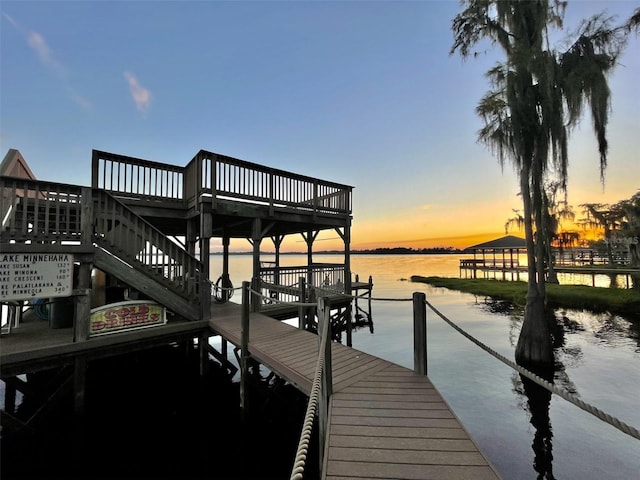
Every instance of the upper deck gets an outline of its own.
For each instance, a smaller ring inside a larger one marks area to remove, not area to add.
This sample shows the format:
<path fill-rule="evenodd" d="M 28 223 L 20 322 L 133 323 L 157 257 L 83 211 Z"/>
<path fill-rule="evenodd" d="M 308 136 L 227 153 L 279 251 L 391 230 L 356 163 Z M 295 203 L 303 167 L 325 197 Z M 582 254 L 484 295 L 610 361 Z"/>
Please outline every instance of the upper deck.
<path fill-rule="evenodd" d="M 251 238 L 252 223 L 241 219 L 261 218 L 273 221 L 270 230 L 271 235 L 284 235 L 326 228 L 341 227 L 351 219 L 353 187 L 286 171 L 203 150 L 199 151 L 185 167 L 171 165 L 95 150 L 92 157 L 92 187 L 109 192 L 168 235 L 180 235 L 186 233 L 186 221 L 202 213 L 212 213 L 211 236 L 228 236 L 232 238 Z"/>

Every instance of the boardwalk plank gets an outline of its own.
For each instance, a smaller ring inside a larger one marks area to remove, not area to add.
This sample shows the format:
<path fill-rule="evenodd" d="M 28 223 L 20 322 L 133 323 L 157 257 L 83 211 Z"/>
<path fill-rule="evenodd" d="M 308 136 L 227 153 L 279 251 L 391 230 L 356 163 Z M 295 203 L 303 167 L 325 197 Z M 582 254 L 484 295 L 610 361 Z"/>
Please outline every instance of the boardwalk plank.
<path fill-rule="evenodd" d="M 348 435 L 342 435 L 332 434 L 330 440 L 331 447 L 342 447 L 403 450 L 407 449 L 418 450 L 433 450 L 453 452 L 458 451 L 474 452 L 478 450 L 475 445 L 470 439 L 450 439 L 414 438 L 392 437 L 368 437 Z"/>
<path fill-rule="evenodd" d="M 424 428 L 376 426 L 337 425 L 332 423 L 331 428 L 331 434 L 346 435 L 368 437 L 390 437 L 442 439 L 468 439 L 468 436 L 462 427 L 454 428 Z"/>
<path fill-rule="evenodd" d="M 360 462 L 332 461 L 328 463 L 327 480 L 333 480 L 335 476 L 368 478 L 369 479 L 399 479 L 416 480 L 435 479 L 458 480 L 481 480 L 496 479 L 495 474 L 489 466 L 452 466 L 432 465 L 428 467 L 421 465 L 406 465 Z"/>
<path fill-rule="evenodd" d="M 486 464 L 485 460 L 477 451 L 473 452 L 466 451 L 462 452 L 458 451 L 453 452 L 439 451 L 410 450 L 406 449 L 402 450 L 360 448 L 342 447 L 338 448 L 330 449 L 329 456 L 329 461 L 369 462 L 374 463 L 402 464 L 425 465 L 469 465 L 480 466 Z"/>
<path fill-rule="evenodd" d="M 375 408 L 343 408 L 333 405 L 332 414 L 338 416 L 371 416 L 391 418 L 395 417 L 408 418 L 456 418 L 449 410 L 443 409 L 436 410 L 416 409 L 397 409 L 389 408 L 385 409 Z"/>
<path fill-rule="evenodd" d="M 332 425 L 345 425 L 399 427 L 406 427 L 419 428 L 423 427 L 432 428 L 457 428 L 459 424 L 458 420 L 454 418 L 450 419 L 442 418 L 409 418 L 403 417 L 399 418 L 395 417 L 361 416 L 343 416 L 332 414 Z"/>
<path fill-rule="evenodd" d="M 391 408 L 399 411 L 408 409 L 411 410 L 418 410 L 422 409 L 431 410 L 449 410 L 446 404 L 440 399 L 434 401 L 415 403 L 417 402 L 391 401 L 372 401 L 366 398 L 358 400 L 347 400 L 340 398 L 333 398 L 333 408 L 377 408 L 384 409 Z"/>

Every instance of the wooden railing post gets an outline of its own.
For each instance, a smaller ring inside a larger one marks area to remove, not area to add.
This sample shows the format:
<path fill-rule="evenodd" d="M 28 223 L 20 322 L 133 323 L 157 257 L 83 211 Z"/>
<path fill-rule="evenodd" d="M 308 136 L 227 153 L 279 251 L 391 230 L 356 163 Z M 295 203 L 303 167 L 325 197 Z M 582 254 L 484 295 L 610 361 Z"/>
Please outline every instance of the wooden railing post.
<path fill-rule="evenodd" d="M 91 299 L 91 276 L 92 264 L 83 253 L 80 259 L 78 277 L 77 294 L 74 299 L 74 341 L 78 342 L 88 340 L 90 331 Z"/>
<path fill-rule="evenodd" d="M 77 288 L 79 294 L 75 298 L 74 341 L 84 341 L 88 339 L 90 330 L 91 290 L 91 285 L 92 255 L 85 255 L 83 254 L 80 259 Z M 82 187 L 80 199 L 81 215 L 80 227 L 81 231 L 81 244 L 88 247 L 93 245 L 94 229 L 94 205 L 92 192 L 92 188 Z"/>
<path fill-rule="evenodd" d="M 240 365 L 241 374 L 240 383 L 240 404 L 242 421 L 246 421 L 248 406 L 247 400 L 248 374 L 248 362 L 249 324 L 250 308 L 249 310 L 250 283 L 245 280 L 242 284 L 242 298 L 241 321 L 241 346 Z"/>
<path fill-rule="evenodd" d="M 217 207 L 217 192 L 218 194 L 217 185 L 217 176 L 218 156 L 210 158 L 210 177 L 212 197 L 211 202 L 211 207 L 214 212 Z M 198 193 L 201 189 L 201 186 L 198 186 Z M 201 160 L 204 161 L 204 155 Z"/>
<path fill-rule="evenodd" d="M 301 275 L 299 278 L 299 302 L 304 304 L 307 300 L 307 288 L 304 276 L 303 278 Z M 306 307 L 301 304 L 298 308 L 298 315 L 299 319 L 298 326 L 299 329 L 306 329 Z"/>
<path fill-rule="evenodd" d="M 330 400 L 333 392 L 332 375 L 331 340 L 330 302 L 328 297 L 322 297 L 318 299 L 318 334 L 319 350 L 323 345 L 323 337 L 326 337 L 324 344 L 324 368 L 322 370 L 320 392 L 318 402 L 319 447 L 319 468 L 322 473 L 326 440 L 328 432 L 328 424 Z M 323 353 L 319 351 L 319 355 Z"/>
<path fill-rule="evenodd" d="M 421 375 L 427 375 L 427 341 L 426 318 L 426 296 L 424 292 L 413 292 L 413 313 L 414 345 L 414 371 Z"/>

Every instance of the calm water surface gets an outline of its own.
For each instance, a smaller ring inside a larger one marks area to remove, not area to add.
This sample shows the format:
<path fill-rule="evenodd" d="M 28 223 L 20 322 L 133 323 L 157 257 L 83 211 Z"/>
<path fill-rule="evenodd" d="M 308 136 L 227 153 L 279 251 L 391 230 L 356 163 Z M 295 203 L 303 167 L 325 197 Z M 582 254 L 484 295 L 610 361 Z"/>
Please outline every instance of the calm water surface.
<path fill-rule="evenodd" d="M 429 376 L 481 449 L 505 479 L 551 478 L 566 479 L 640 479 L 640 442 L 555 395 L 545 399 L 545 393 L 527 391 L 518 374 L 457 333 L 434 314 L 428 310 L 428 359 Z M 576 394 L 584 401 L 636 428 L 640 427 L 640 324 L 614 315 L 569 311 L 556 311 L 556 317 L 562 319 L 564 332 L 556 352 L 555 384 Z M 412 275 L 459 276 L 457 255 L 352 255 L 352 271 L 365 280 L 371 275 L 374 281 L 373 298 L 410 299 L 413 291 L 424 291 L 431 303 L 450 319 L 494 350 L 512 360 L 522 320 L 521 314 L 485 302 L 483 298 L 408 281 Z M 373 300 L 372 304 L 373 334 L 366 328 L 356 331 L 353 340 L 354 347 L 409 368 L 413 367 L 411 302 Z M 233 254 L 230 261 L 231 278 L 236 287 L 251 275 L 251 256 Z M 305 255 L 282 255 L 281 265 L 305 265 Z M 221 270 L 222 257 L 214 255 L 211 261 L 211 277 L 215 279 Z M 342 256 L 314 255 L 314 262 L 341 263 Z M 591 284 L 591 278 L 573 278 L 571 282 Z"/>

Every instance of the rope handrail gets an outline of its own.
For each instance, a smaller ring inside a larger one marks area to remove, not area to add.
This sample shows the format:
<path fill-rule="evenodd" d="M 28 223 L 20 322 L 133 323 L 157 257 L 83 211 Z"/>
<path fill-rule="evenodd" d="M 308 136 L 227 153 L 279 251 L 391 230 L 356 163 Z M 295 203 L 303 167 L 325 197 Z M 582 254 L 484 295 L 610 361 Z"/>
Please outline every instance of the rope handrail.
<path fill-rule="evenodd" d="M 325 321 L 323 325 L 315 373 L 311 391 L 305 415 L 297 450 L 294 459 L 290 480 L 302 480 L 306 463 L 306 459 L 308 451 L 314 421 L 318 407 L 321 385 L 322 374 L 325 367 L 325 350 L 328 339 L 329 321 Z"/>
<path fill-rule="evenodd" d="M 508 366 L 517 371 L 532 381 L 573 404 L 585 411 L 608 423 L 624 433 L 640 440 L 640 431 L 636 428 L 579 399 L 578 397 L 558 387 L 505 357 L 489 347 L 462 329 L 433 306 L 429 301 L 425 301 L 426 305 L 443 320 L 466 338 Z"/>

